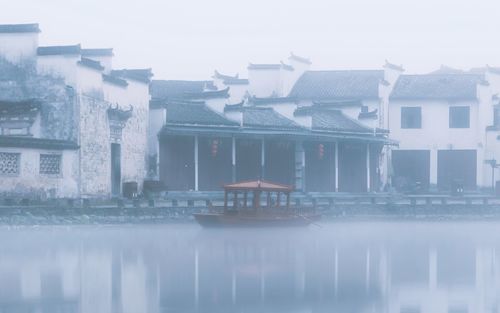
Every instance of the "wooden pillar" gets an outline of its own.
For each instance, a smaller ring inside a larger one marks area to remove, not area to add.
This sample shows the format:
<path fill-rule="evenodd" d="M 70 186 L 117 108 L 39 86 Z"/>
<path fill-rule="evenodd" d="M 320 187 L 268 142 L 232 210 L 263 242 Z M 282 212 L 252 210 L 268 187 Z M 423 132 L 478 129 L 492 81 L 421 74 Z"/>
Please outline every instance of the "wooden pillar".
<path fill-rule="evenodd" d="M 260 205 L 260 191 L 254 191 L 254 196 L 253 200 L 254 204 L 254 210 L 257 211 L 259 209 Z"/>
<path fill-rule="evenodd" d="M 232 174 L 232 181 L 233 183 L 236 182 L 236 141 L 235 137 L 232 137 Z"/>
<path fill-rule="evenodd" d="M 247 206 L 247 202 L 248 196 L 247 198 L 248 193 L 246 190 L 244 193 L 244 207 L 246 210 Z"/>
<path fill-rule="evenodd" d="M 291 197 L 290 192 L 287 192 L 286 197 L 286 206 L 288 210 L 290 207 Z"/>
<path fill-rule="evenodd" d="M 265 178 L 265 141 L 263 138 L 261 141 L 261 179 L 264 180 Z"/>
<path fill-rule="evenodd" d="M 199 187 L 198 182 L 199 184 L 199 171 L 198 152 L 198 136 L 195 136 L 194 145 L 194 158 L 195 176 L 195 191 L 198 191 Z"/>
<path fill-rule="evenodd" d="M 280 208 L 278 207 L 280 207 L 281 197 L 280 198 L 281 194 L 279 191 L 277 194 L 277 200 L 276 207 Z"/>
<path fill-rule="evenodd" d="M 236 209 L 237 207 L 238 197 L 238 193 L 236 190 L 234 193 L 233 204 L 233 208 Z"/>
<path fill-rule="evenodd" d="M 226 213 L 228 204 L 228 192 L 226 191 L 224 191 L 224 213 Z"/>
<path fill-rule="evenodd" d="M 335 168 L 335 191 L 338 192 L 339 190 L 339 145 L 337 141 L 335 143 L 334 166 Z"/>
<path fill-rule="evenodd" d="M 370 192 L 371 190 L 371 177 L 370 161 L 370 146 L 368 143 L 366 146 L 366 159 L 367 181 L 367 192 Z"/>

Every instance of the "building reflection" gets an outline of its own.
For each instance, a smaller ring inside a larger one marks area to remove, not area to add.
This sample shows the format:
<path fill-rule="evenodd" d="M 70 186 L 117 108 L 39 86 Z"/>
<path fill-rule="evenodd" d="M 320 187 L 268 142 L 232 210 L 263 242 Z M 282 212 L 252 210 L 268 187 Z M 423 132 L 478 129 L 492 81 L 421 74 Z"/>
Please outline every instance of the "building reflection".
<path fill-rule="evenodd" d="M 437 240 L 415 240 L 410 249 L 404 241 L 368 238 L 356 240 L 339 236 L 318 236 L 309 230 L 280 232 L 224 231 L 209 231 L 194 229 L 189 232 L 169 232 L 162 228 L 149 233 L 136 236 L 110 230 L 100 234 L 88 234 L 62 240 L 53 240 L 59 233 L 43 234 L 23 246 L 18 244 L 24 237 L 20 235 L 1 246 L 0 254 L 0 312 L 131 312 L 339 312 L 386 312 L 390 313 L 443 312 L 498 312 L 500 269 L 497 260 L 499 256 L 494 243 L 480 245 L 470 242 L 459 245 L 448 245 Z"/>

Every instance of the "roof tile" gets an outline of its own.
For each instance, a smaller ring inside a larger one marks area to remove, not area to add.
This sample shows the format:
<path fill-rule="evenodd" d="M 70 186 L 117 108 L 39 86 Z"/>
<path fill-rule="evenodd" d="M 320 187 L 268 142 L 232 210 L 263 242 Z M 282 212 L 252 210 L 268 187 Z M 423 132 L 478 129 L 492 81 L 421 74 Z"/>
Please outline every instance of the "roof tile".
<path fill-rule="evenodd" d="M 346 70 L 344 71 L 307 71 L 301 76 L 292 89 L 289 96 L 300 99 L 317 100 L 349 100 L 376 99 L 379 97 L 378 93 L 379 83 L 384 77 L 384 72 L 381 70 Z"/>

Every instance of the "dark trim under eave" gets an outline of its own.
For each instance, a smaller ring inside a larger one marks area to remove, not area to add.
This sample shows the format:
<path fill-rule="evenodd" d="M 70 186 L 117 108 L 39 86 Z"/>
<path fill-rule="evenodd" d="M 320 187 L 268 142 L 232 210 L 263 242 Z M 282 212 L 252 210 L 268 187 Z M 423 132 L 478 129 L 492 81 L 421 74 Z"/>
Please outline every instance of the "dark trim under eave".
<path fill-rule="evenodd" d="M 76 150 L 80 148 L 75 142 L 64 140 L 50 139 L 38 138 L 15 136 L 0 136 L 0 148 L 25 148 L 32 149 L 55 150 Z"/>
<path fill-rule="evenodd" d="M 329 141 L 346 140 L 351 140 L 365 142 L 382 143 L 380 144 L 398 146 L 398 142 L 384 137 L 365 134 L 347 133 L 337 132 L 339 133 L 329 133 L 305 130 L 300 131 L 284 130 L 254 129 L 237 129 L 233 127 L 202 127 L 183 125 L 167 125 L 162 128 L 158 135 L 159 140 L 162 136 L 175 135 L 191 135 L 212 136 L 214 135 L 226 137 L 267 137 L 273 138 L 271 137 L 289 138 L 299 140 L 325 140 Z"/>

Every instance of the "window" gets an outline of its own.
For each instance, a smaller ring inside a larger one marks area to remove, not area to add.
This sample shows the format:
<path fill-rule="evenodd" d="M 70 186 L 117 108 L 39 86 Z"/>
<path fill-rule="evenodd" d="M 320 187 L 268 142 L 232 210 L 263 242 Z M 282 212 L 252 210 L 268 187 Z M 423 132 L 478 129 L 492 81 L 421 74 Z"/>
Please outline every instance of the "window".
<path fill-rule="evenodd" d="M 8 175 L 12 176 L 19 175 L 20 171 L 20 154 L 18 153 L 12 153 L 0 152 L 0 175 Z"/>
<path fill-rule="evenodd" d="M 499 125 L 500 127 L 500 107 L 495 107 L 494 110 L 494 116 L 493 116 L 494 118 L 493 125 L 498 127 Z"/>
<path fill-rule="evenodd" d="M 40 174 L 55 175 L 61 174 L 60 173 L 61 169 L 61 155 L 55 154 L 40 154 Z"/>
<path fill-rule="evenodd" d="M 417 129 L 421 128 L 421 121 L 422 123 L 421 114 L 421 108 L 419 107 L 402 107 L 401 110 L 401 128 L 408 129 Z"/>
<path fill-rule="evenodd" d="M 455 106 L 449 108 L 449 128 L 469 128 L 470 126 L 470 108 L 467 106 Z"/>

